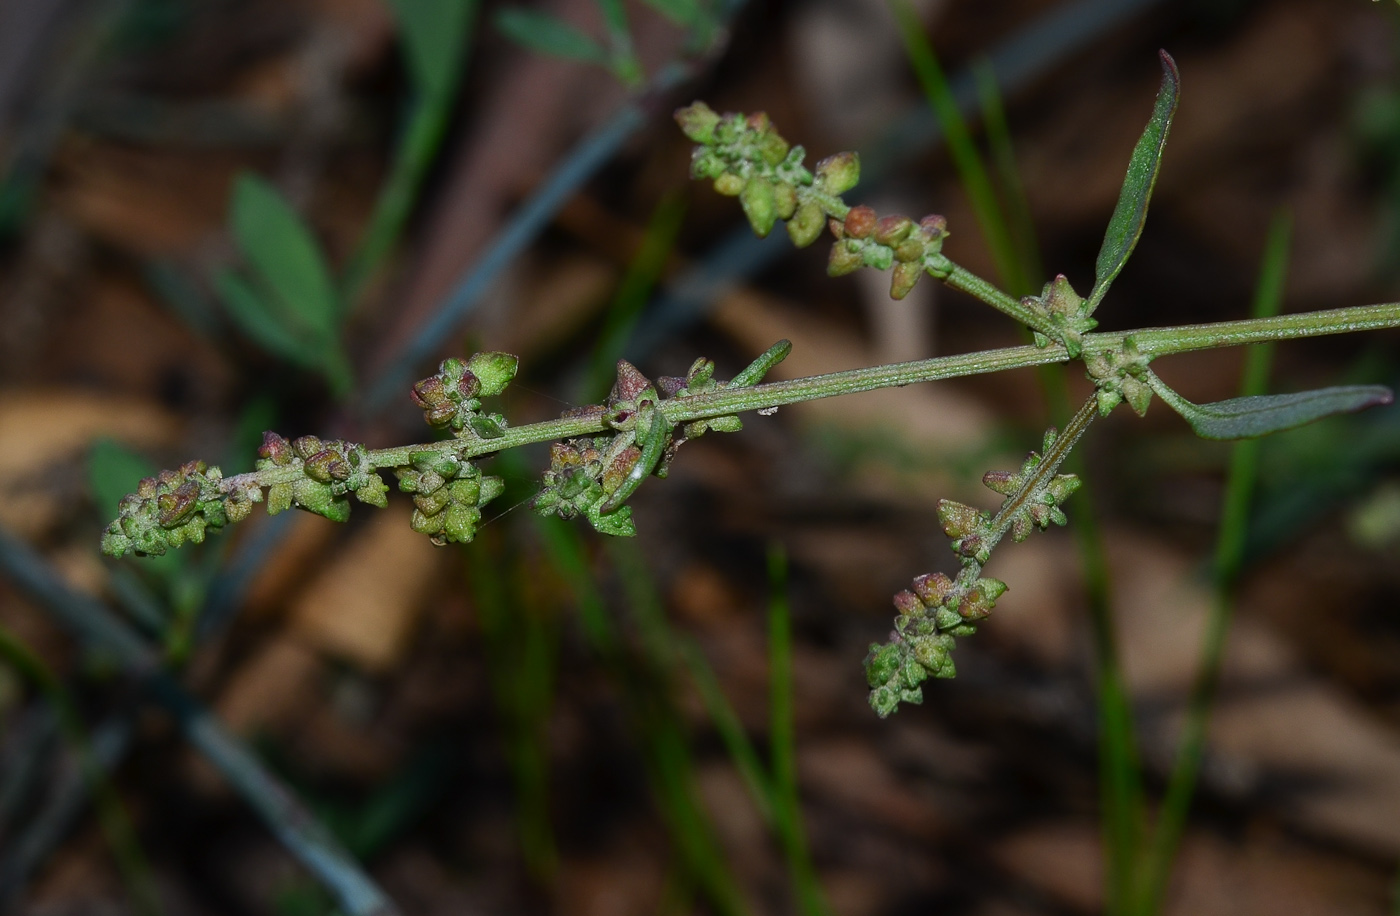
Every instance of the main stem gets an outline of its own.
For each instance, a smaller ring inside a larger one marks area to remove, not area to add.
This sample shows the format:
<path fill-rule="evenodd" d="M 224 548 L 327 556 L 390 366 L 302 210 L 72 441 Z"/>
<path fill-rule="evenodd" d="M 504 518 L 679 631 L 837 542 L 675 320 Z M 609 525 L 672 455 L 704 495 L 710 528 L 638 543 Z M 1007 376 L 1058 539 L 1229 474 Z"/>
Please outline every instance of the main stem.
<path fill-rule="evenodd" d="M 1044 348 L 1028 345 L 843 371 L 741 388 L 712 390 L 663 401 L 658 407 L 670 425 L 859 392 L 1028 367 L 1067 362 L 1070 358 L 1063 345 L 1051 344 Z M 1387 303 L 1255 319 L 1083 335 L 1084 355 L 1117 351 L 1131 338 L 1139 353 L 1151 357 L 1246 344 L 1400 327 L 1400 303 Z M 496 439 L 475 438 L 371 450 L 367 457 L 376 468 L 405 466 L 412 452 L 434 450 L 470 458 L 533 443 L 597 434 L 610 430 L 600 413 L 511 427 Z M 294 480 L 303 473 L 297 466 L 254 472 L 224 479 L 223 488 L 227 491 L 255 482 L 262 485 Z"/>

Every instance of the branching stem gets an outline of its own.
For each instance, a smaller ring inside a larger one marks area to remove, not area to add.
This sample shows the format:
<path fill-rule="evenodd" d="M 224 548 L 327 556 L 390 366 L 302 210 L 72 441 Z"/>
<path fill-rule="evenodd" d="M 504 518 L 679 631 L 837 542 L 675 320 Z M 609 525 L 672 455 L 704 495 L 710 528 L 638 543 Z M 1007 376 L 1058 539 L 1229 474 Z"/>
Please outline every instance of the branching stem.
<path fill-rule="evenodd" d="M 718 389 L 666 400 L 658 406 L 670 425 L 853 393 L 1069 361 L 1069 355 L 1062 345 L 1052 344 L 1043 348 L 1028 345 L 843 371 L 740 388 Z M 1218 347 L 1400 327 L 1400 303 L 1387 303 L 1255 319 L 1083 335 L 1084 355 L 1121 350 L 1130 337 L 1140 354 L 1149 358 Z M 532 443 L 598 434 L 609 430 L 599 413 L 507 428 L 501 436 L 409 445 L 370 451 L 367 459 L 377 468 L 406 466 L 412 452 L 433 450 L 467 459 Z M 221 487 L 227 492 L 254 484 L 263 486 L 296 480 L 302 473 L 298 467 L 279 467 L 225 478 Z M 949 278 L 958 277 L 962 290 L 977 285 L 983 300 L 994 288 L 958 267 Z"/>

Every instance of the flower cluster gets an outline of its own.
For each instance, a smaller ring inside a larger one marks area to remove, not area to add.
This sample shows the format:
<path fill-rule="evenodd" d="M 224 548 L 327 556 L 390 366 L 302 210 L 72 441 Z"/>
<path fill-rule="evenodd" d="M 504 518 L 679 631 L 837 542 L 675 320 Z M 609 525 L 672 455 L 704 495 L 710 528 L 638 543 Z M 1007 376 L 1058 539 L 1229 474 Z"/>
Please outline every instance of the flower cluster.
<path fill-rule="evenodd" d="M 1095 382 L 1099 413 L 1104 416 L 1125 399 L 1139 416 L 1144 416 L 1150 404 L 1153 392 L 1148 380 L 1150 358 L 1140 353 L 1133 338 L 1129 336 L 1125 341 L 1122 349 L 1091 353 L 1085 357 L 1085 365 L 1090 379 Z"/>
<path fill-rule="evenodd" d="M 951 653 L 956 637 L 975 633 L 974 622 L 985 618 L 1007 586 L 999 580 L 979 577 L 969 566 L 954 580 L 941 573 L 922 575 L 913 580 L 913 587 L 894 596 L 894 604 L 899 613 L 890 642 L 883 645 L 873 643 L 865 662 L 867 681 L 871 689 L 869 700 L 874 711 L 883 718 L 894 712 L 900 702 L 922 703 L 922 682 L 928 678 L 953 678 L 956 672 Z"/>
<path fill-rule="evenodd" d="M 350 514 L 349 495 L 353 495 L 363 503 L 379 507 L 387 505 L 387 487 L 370 462 L 364 446 L 337 440 L 322 440 L 314 436 L 305 436 L 289 441 L 274 432 L 265 432 L 255 467 L 260 471 L 289 469 L 301 472 L 269 484 L 267 498 L 267 513 L 274 515 L 293 507 L 300 508 L 336 521 L 346 521 Z"/>
<path fill-rule="evenodd" d="M 936 277 L 946 277 L 951 270 L 951 263 L 942 256 L 942 244 L 948 233 L 946 219 L 940 215 L 928 215 L 916 224 L 908 217 L 897 215 L 879 217 L 871 207 L 861 205 L 851 208 L 843 222 L 831 221 L 831 229 L 837 240 L 832 248 L 828 264 L 828 275 L 841 276 L 864 266 L 882 270 L 893 268 L 890 293 L 893 299 L 903 299 L 912 289 L 925 271 Z"/>
<path fill-rule="evenodd" d="M 654 383 L 625 359 L 618 362 L 617 379 L 605 404 L 570 410 L 565 416 L 597 415 L 614 434 L 555 443 L 541 489 L 532 504 L 536 512 L 568 519 L 582 515 L 599 532 L 619 536 L 634 536 L 636 532 L 626 501 L 648 476 L 664 477 L 681 444 L 709 432 L 736 432 L 743 424 L 735 414 L 704 418 L 674 426 L 667 420 L 662 404 L 719 389 L 754 386 L 791 351 L 791 343 L 784 339 L 773 346 L 727 383 L 714 379 L 715 364 L 702 356 L 693 363 L 685 377 L 661 377 Z"/>
<path fill-rule="evenodd" d="M 416 383 L 410 392 L 415 404 L 423 410 L 425 421 L 435 429 L 450 429 L 456 437 L 499 438 L 506 428 L 505 418 L 498 413 L 482 414 L 480 398 L 500 395 L 514 377 L 518 367 L 518 358 L 511 354 L 499 352 L 476 353 L 467 361 L 451 357 L 442 362 L 437 373 Z"/>
<path fill-rule="evenodd" d="M 765 113 L 719 115 L 701 101 L 676 111 L 676 120 L 687 137 L 698 144 L 692 156 L 691 173 L 694 178 L 713 180 L 716 192 L 737 197 L 756 234 L 765 238 L 778 220 L 785 220 L 790 238 L 797 247 L 805 247 L 816 240 L 830 217 L 843 218 L 847 209 L 839 197 L 859 181 L 859 160 L 855 153 L 844 152 L 820 161 L 813 172 L 804 167 L 805 151 L 802 146 L 791 146 L 778 133 Z"/>
<path fill-rule="evenodd" d="M 106 555 L 119 557 L 131 552 L 141 556 L 159 556 L 188 542 L 203 543 L 207 529 L 218 529 L 245 516 L 262 494 L 256 489 L 249 494 L 239 490 L 236 499 L 228 498 L 219 486 L 223 475 L 217 467 L 209 468 L 200 460 L 141 480 L 135 493 L 127 495 L 119 502 L 119 517 L 109 524 L 102 537 L 101 548 Z"/>
<path fill-rule="evenodd" d="M 503 492 L 504 484 L 501 478 L 483 475 L 479 468 L 449 452 L 426 449 L 410 453 L 408 466 L 395 469 L 401 491 L 412 494 L 415 507 L 410 524 L 414 531 L 429 535 L 433 543 L 440 546 L 450 543 L 468 543 L 473 539 L 482 516 L 481 508 Z"/>
<path fill-rule="evenodd" d="M 1025 297 L 1020 301 L 1035 315 L 1043 319 L 1043 325 L 1054 331 L 1054 339 L 1063 344 L 1071 358 L 1078 358 L 1082 351 L 1082 336 L 1097 326 L 1098 322 L 1089 316 L 1088 302 L 1076 293 L 1065 276 L 1061 273 L 1051 282 L 1046 284 L 1040 297 Z M 1052 342 L 1052 338 L 1038 331 L 1033 335 L 1036 345 L 1043 348 Z"/>
<path fill-rule="evenodd" d="M 912 589 L 897 593 L 893 601 L 899 613 L 888 644 L 872 644 L 865 663 L 871 707 L 883 718 L 894 712 L 900 702 L 921 703 L 921 683 L 928 678 L 952 678 L 955 674 L 951 653 L 955 638 L 975 633 L 974 622 L 986 618 L 1008 586 L 997 579 L 981 577 L 982 569 L 999 540 L 1008 532 L 1019 543 L 1034 530 L 1068 521 L 1059 505 L 1081 485 L 1077 476 L 1057 473 L 1041 455 L 1031 451 L 1018 471 L 989 471 L 982 479 L 988 488 L 1006 497 L 996 516 L 950 500 L 940 500 L 937 515 L 963 567 L 954 579 L 939 572 L 915 578 Z M 1044 436 L 1043 449 L 1048 455 L 1060 437 L 1053 428 Z"/>

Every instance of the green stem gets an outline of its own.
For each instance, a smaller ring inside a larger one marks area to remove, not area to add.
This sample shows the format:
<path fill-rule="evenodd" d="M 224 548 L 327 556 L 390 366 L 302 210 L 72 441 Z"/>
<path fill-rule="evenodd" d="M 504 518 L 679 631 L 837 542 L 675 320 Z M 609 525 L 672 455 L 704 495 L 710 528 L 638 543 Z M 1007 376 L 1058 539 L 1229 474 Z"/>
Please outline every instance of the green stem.
<path fill-rule="evenodd" d="M 1029 345 L 857 369 L 747 387 L 717 389 L 663 401 L 658 407 L 670 425 L 830 397 L 958 377 L 1067 362 L 1070 358 L 1063 345 L 1051 344 L 1043 348 Z M 1400 302 L 1236 321 L 1083 335 L 1084 355 L 1120 350 L 1130 337 L 1141 354 L 1153 357 L 1219 347 L 1400 327 Z M 415 444 L 370 451 L 367 458 L 375 468 L 405 467 L 412 452 L 435 450 L 468 459 L 533 443 L 609 432 L 602 410 L 578 416 L 507 428 L 500 437 Z M 225 493 L 243 487 L 295 481 L 302 476 L 301 468 L 289 465 L 225 478 L 221 486 Z M 963 280 L 976 277 L 963 271 Z"/>
<path fill-rule="evenodd" d="M 992 550 L 1010 528 L 1017 514 L 1025 507 L 1027 502 L 1049 483 L 1098 413 L 1096 398 L 1091 397 L 1079 409 L 1042 457 L 1041 461 L 1016 493 L 1006 500 L 990 524 L 993 533 L 987 540 L 987 548 Z"/>
<path fill-rule="evenodd" d="M 991 283 L 953 263 L 952 270 L 943 280 L 947 285 L 971 295 L 1030 328 L 1053 337 L 1056 333 L 1049 323 L 1040 318 L 1022 304 L 1020 300 L 1006 293 Z"/>

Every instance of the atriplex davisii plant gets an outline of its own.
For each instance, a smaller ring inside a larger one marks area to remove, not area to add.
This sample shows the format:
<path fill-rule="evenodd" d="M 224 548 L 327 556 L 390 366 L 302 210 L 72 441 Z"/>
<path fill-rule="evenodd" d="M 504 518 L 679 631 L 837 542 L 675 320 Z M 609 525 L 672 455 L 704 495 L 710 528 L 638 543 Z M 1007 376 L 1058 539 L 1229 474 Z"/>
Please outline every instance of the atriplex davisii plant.
<path fill-rule="evenodd" d="M 953 640 L 972 633 L 1008 586 L 981 574 L 994 549 L 1008 533 L 1016 542 L 1065 518 L 1061 506 L 1080 481 L 1057 470 L 1092 422 L 1124 402 L 1142 416 L 1155 393 L 1206 439 L 1257 437 L 1338 413 L 1391 402 L 1391 391 L 1380 386 L 1352 386 L 1193 405 L 1167 386 L 1148 365 L 1157 357 L 1211 348 L 1400 326 L 1400 303 L 1197 325 L 1096 333 L 1094 314 L 1139 239 L 1179 93 L 1177 66 L 1162 52 L 1164 76 L 1151 118 L 1134 151 L 1097 263 L 1091 293 L 1082 298 L 1060 274 L 1039 295 L 1018 300 L 959 266 L 942 253 L 949 229 L 941 215 L 915 220 L 843 201 L 860 176 L 858 155 L 840 152 L 807 169 L 804 149 L 784 141 L 765 115 L 716 114 L 701 101 L 676 111 L 676 120 L 696 146 L 690 170 L 724 195 L 737 196 L 755 232 L 764 237 L 782 220 L 794 244 L 806 247 L 827 230 L 835 237 L 827 271 L 835 277 L 864 267 L 892 271 L 891 296 L 903 298 L 925 273 L 972 295 L 1032 330 L 1034 344 L 860 369 L 764 384 L 763 376 L 791 350 L 782 340 L 727 383 L 714 378 L 714 362 L 700 357 L 683 377 L 647 378 L 630 363 L 619 361 L 616 384 L 604 403 L 571 410 L 555 420 L 514 427 L 501 415 L 483 410 L 481 399 L 501 394 L 517 372 L 517 357 L 494 351 L 442 362 L 437 373 L 414 384 L 411 395 L 430 426 L 453 434 L 445 441 L 374 450 L 352 443 L 266 433 L 254 471 L 230 477 L 197 461 L 140 482 L 102 538 L 108 555 L 158 555 L 246 517 L 265 496 L 270 515 L 295 506 L 340 522 L 349 517 L 352 498 L 382 508 L 389 490 L 379 472 L 391 469 L 415 504 L 411 525 L 439 545 L 472 540 L 486 504 L 502 492 L 502 481 L 483 474 L 472 460 L 529 443 L 552 441 L 551 463 L 532 507 L 542 515 L 583 516 L 600 532 L 628 537 L 636 532 L 628 499 L 649 476 L 664 477 L 681 444 L 710 431 L 739 431 L 739 413 L 868 390 L 1075 360 L 1082 362 L 1096 390 L 1062 431 L 1050 430 L 1017 471 L 988 471 L 984 484 L 1006 498 L 995 514 L 943 499 L 937 513 L 962 567 L 956 575 L 924 574 L 893 598 L 898 614 L 888 643 L 872 646 L 865 663 L 873 710 L 886 717 L 902 702 L 921 702 L 923 681 L 954 676 Z"/>

